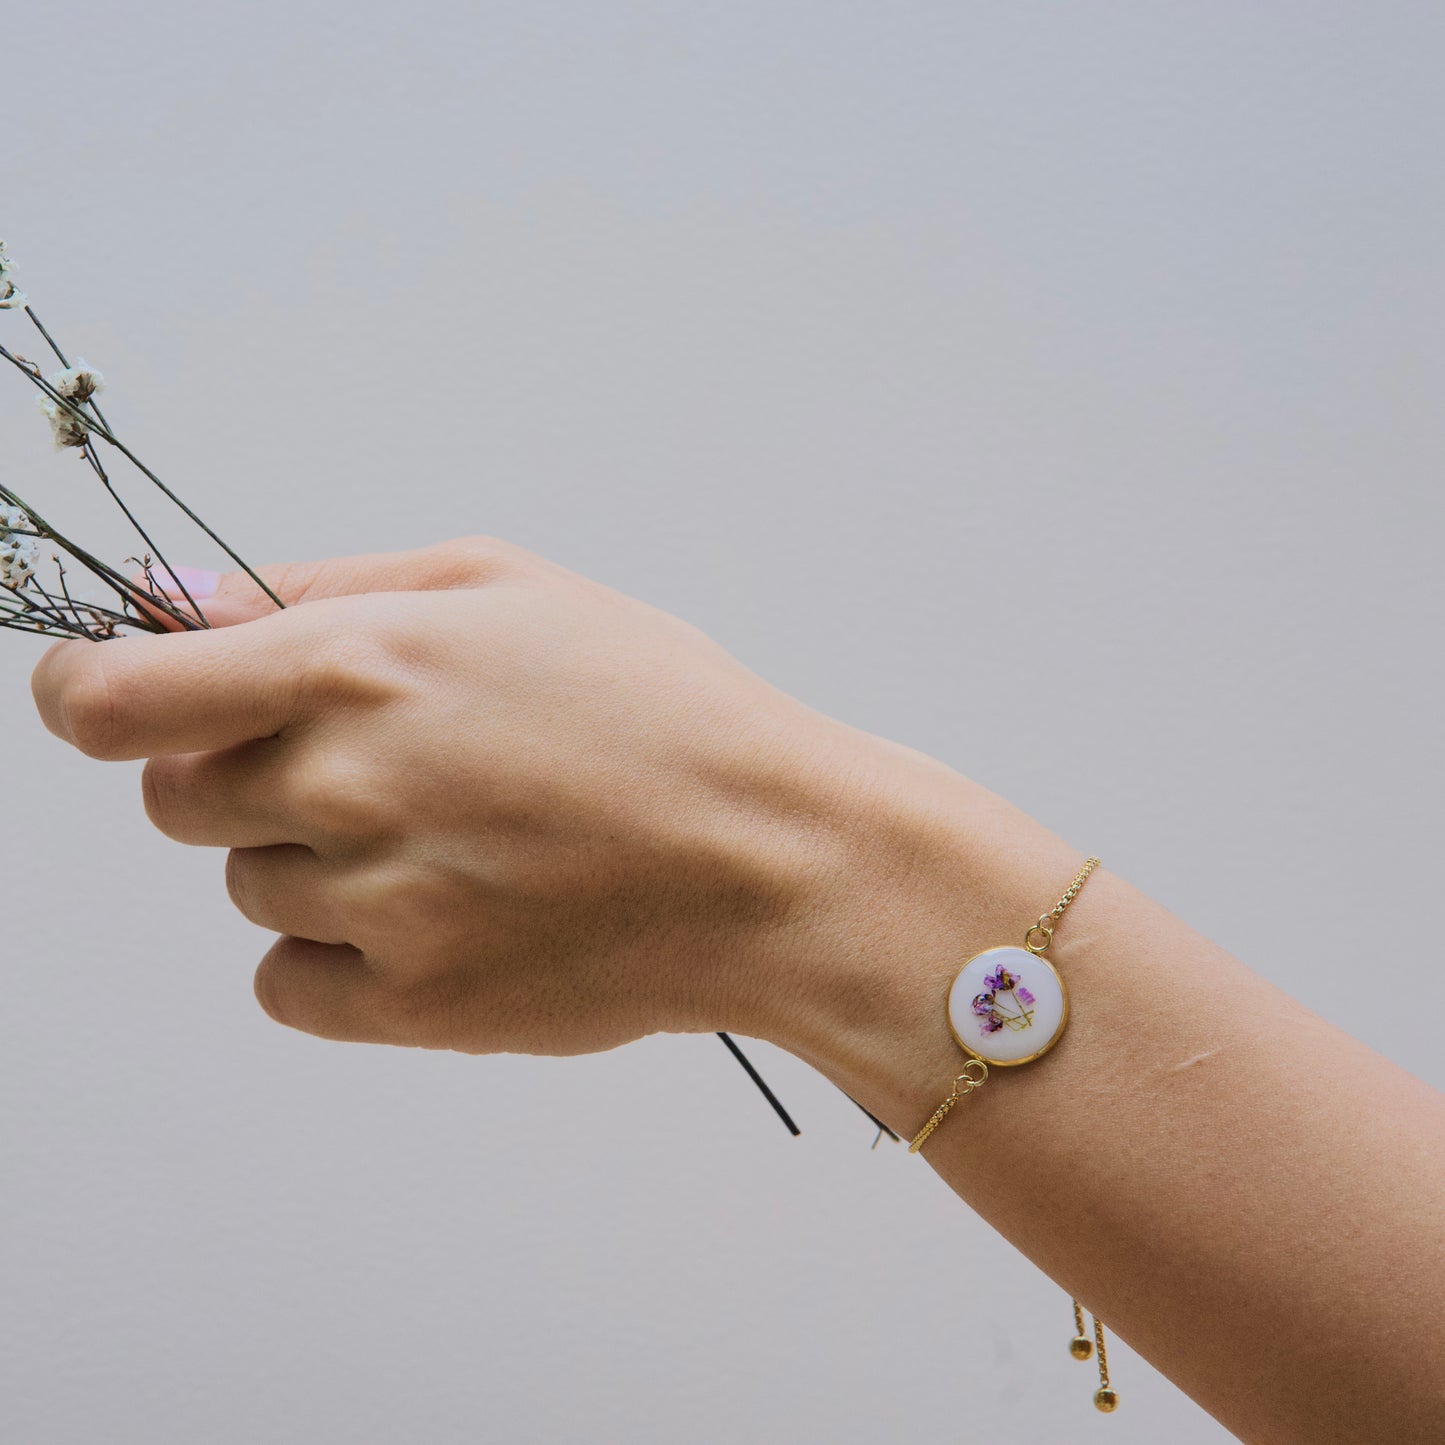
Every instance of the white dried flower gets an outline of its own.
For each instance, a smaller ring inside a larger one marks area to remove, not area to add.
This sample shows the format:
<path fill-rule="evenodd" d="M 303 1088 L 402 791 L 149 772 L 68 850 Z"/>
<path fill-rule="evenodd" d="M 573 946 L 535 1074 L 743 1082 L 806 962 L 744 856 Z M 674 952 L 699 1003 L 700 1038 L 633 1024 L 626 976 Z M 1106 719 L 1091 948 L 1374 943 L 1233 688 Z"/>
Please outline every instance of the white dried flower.
<path fill-rule="evenodd" d="M 84 359 L 77 357 L 75 364 L 46 378 L 50 386 L 61 395 L 78 403 L 83 403 L 102 390 L 105 384 L 103 374 L 96 369 L 88 366 Z"/>
<path fill-rule="evenodd" d="M 34 576 L 39 555 L 39 541 L 35 538 L 11 534 L 6 536 L 0 544 L 0 584 L 12 588 L 21 588 Z"/>
<path fill-rule="evenodd" d="M 13 260 L 8 256 L 4 241 L 0 239 L 0 309 L 22 309 L 27 303 L 26 295 L 14 285 L 12 277 L 14 266 Z"/>
<path fill-rule="evenodd" d="M 23 507 L 0 504 L 0 531 L 9 532 L 19 529 L 28 530 L 34 530 L 32 519 Z"/>
<path fill-rule="evenodd" d="M 88 366 L 80 357 L 75 365 L 53 374 L 46 379 L 55 392 L 80 406 L 104 388 L 104 377 L 99 371 Z M 42 393 L 38 398 L 38 404 L 51 426 L 54 443 L 57 448 L 82 447 L 86 441 L 89 429 L 85 421 L 47 394 Z"/>
<path fill-rule="evenodd" d="M 47 395 L 43 394 L 36 399 L 40 409 L 51 425 L 54 444 L 57 448 L 81 447 L 85 444 L 89 429 L 83 421 L 66 408 Z"/>

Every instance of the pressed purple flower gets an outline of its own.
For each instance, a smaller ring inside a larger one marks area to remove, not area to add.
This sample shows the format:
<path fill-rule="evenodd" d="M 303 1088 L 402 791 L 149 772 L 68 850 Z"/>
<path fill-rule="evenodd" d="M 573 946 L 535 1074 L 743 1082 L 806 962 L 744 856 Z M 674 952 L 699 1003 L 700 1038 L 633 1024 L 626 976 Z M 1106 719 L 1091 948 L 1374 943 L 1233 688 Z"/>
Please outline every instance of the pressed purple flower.
<path fill-rule="evenodd" d="M 991 993 L 984 993 L 975 997 L 972 1006 L 975 1013 L 979 1015 L 986 1016 L 992 1012 L 995 996 Z"/>
<path fill-rule="evenodd" d="M 1034 1004 L 1036 1000 L 1035 996 L 1024 986 L 1020 984 L 1017 990 L 1017 996 L 1020 1002 L 1026 1006 Z"/>
<path fill-rule="evenodd" d="M 985 1033 L 991 1033 L 1000 1031 L 1003 1026 L 1002 1021 L 991 1015 L 983 1021 L 982 1028 Z"/>
<path fill-rule="evenodd" d="M 1004 967 L 1000 966 L 997 972 L 998 982 L 996 986 L 999 991 L 1012 991 L 1019 980 Z"/>

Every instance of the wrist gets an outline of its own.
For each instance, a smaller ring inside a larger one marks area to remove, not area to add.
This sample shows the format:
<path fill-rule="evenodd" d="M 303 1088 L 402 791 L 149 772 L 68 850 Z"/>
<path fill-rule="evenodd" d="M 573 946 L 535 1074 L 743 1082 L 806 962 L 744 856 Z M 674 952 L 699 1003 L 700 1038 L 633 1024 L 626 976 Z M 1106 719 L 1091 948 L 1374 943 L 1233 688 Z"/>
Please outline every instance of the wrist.
<path fill-rule="evenodd" d="M 813 1065 L 901 1133 L 915 1130 L 966 1059 L 947 1025 L 944 999 L 959 966 L 982 949 L 1022 940 L 1024 928 L 1054 899 L 1080 861 L 1075 851 L 1046 829 L 987 790 L 933 760 L 880 740 L 864 737 L 859 761 L 831 811 L 825 843 L 810 852 L 810 879 L 766 968 L 759 971 L 751 1016 L 738 1029 L 771 1040 Z"/>

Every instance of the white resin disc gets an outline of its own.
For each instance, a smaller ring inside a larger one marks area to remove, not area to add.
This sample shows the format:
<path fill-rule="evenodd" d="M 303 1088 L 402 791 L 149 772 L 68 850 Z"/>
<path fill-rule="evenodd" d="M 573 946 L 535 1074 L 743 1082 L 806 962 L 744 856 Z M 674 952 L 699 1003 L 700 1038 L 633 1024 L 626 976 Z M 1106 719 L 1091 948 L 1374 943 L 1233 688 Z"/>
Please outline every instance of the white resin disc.
<path fill-rule="evenodd" d="M 1015 1064 L 1025 1062 L 1046 1051 L 1060 1037 L 1069 1009 L 1064 984 L 1049 962 L 1020 947 L 1007 946 L 990 949 L 973 957 L 961 969 L 948 994 L 949 1021 L 957 1039 L 966 1049 L 990 1064 Z"/>

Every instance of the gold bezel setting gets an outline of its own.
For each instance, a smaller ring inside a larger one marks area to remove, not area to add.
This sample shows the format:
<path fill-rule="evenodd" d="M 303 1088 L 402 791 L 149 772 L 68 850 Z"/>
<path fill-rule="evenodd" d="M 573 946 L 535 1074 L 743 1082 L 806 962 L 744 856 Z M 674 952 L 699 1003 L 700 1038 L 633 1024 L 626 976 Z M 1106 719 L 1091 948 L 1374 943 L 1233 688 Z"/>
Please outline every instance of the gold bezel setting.
<path fill-rule="evenodd" d="M 961 965 L 949 987 L 945 1000 L 945 1010 L 950 1031 L 958 1044 L 967 1054 L 991 1067 L 1011 1067 L 1031 1062 L 1041 1057 L 1054 1047 L 1063 1033 L 1068 1022 L 1070 1007 L 1068 990 L 1063 978 L 1051 962 L 1038 951 L 1013 945 L 996 945 L 972 956 Z M 965 1041 L 954 1026 L 953 994 L 965 972 L 980 959 L 999 953 L 1023 956 L 1029 960 L 1029 966 L 1035 963 L 1047 969 L 1058 988 L 1061 1001 L 1060 1018 L 1050 1037 L 1037 1050 L 1022 1058 L 1007 1059 L 991 1057 L 975 1044 Z"/>

